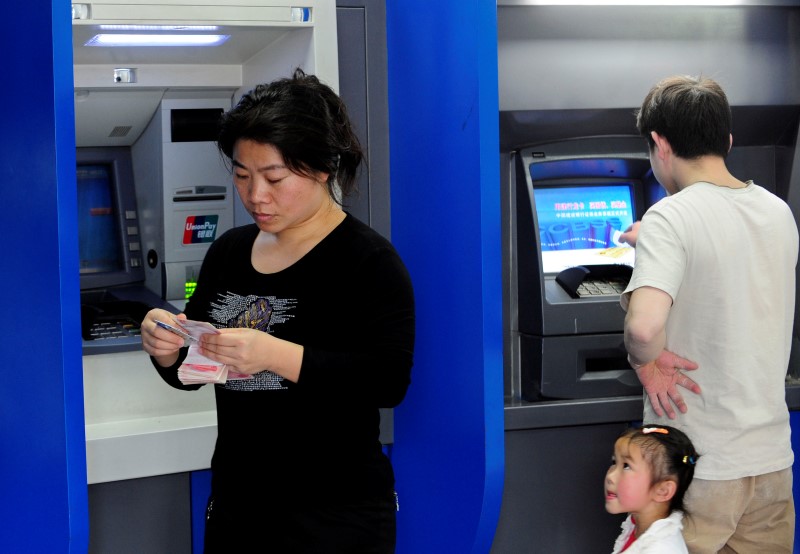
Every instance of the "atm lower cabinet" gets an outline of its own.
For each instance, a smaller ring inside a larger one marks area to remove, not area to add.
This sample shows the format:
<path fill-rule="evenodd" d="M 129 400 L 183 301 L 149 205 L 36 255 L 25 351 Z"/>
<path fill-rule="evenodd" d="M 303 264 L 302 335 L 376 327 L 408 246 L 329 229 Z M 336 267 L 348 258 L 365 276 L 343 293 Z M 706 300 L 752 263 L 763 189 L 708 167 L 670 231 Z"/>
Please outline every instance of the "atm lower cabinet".
<path fill-rule="evenodd" d="M 202 552 L 203 514 L 210 487 L 210 470 L 157 476 L 89 485 L 90 530 L 89 554 L 113 553 L 118 554 L 189 554 Z"/>

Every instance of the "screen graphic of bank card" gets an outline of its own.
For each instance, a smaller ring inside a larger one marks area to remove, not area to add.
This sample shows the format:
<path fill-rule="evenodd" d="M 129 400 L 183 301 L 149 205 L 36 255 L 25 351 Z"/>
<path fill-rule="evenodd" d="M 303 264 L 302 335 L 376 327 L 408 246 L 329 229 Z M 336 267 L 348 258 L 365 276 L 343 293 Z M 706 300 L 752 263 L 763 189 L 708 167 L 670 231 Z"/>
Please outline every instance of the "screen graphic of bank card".
<path fill-rule="evenodd" d="M 206 322 L 187 320 L 175 321 L 174 325 L 156 319 L 156 324 L 160 327 L 165 329 L 183 338 L 188 341 L 198 342 L 201 335 L 209 333 L 218 334 L 219 332 L 214 326 Z"/>

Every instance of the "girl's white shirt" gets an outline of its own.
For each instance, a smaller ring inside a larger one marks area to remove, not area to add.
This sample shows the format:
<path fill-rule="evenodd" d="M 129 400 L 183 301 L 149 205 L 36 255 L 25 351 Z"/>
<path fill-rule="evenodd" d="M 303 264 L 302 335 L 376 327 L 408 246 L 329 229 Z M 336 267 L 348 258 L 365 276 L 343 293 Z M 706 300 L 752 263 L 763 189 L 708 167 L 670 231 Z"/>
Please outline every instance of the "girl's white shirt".
<path fill-rule="evenodd" d="M 654 522 L 642 536 L 638 537 L 624 554 L 689 554 L 682 534 L 683 525 L 682 523 L 683 515 L 682 511 L 675 511 L 666 518 Z M 630 515 L 626 519 L 622 524 L 622 531 L 615 543 L 612 554 L 619 554 L 630 536 L 634 532 L 635 526 Z"/>

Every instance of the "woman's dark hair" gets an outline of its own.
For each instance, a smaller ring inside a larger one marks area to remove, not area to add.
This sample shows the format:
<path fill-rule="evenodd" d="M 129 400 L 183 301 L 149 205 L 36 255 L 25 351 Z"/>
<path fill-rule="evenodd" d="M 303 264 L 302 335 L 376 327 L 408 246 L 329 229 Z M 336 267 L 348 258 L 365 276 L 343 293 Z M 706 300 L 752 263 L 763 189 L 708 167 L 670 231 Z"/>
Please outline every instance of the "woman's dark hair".
<path fill-rule="evenodd" d="M 364 155 L 342 100 L 330 87 L 324 84 L 315 76 L 306 74 L 298 67 L 291 78 L 282 78 L 266 84 L 259 85 L 243 96 L 235 107 L 223 115 L 220 121 L 217 144 L 219 149 L 228 159 L 232 159 L 236 141 L 246 139 L 274 146 L 281 154 L 288 168 L 295 173 L 306 176 L 319 171 L 329 174 L 327 185 L 332 198 L 341 201 L 335 189 L 337 184 L 343 198 L 355 192 L 357 171 Z"/>
<path fill-rule="evenodd" d="M 669 504 L 670 513 L 676 510 L 686 511 L 684 504 L 684 496 L 693 478 L 696 463 L 700 457 L 687 435 L 678 429 L 664 425 L 646 424 L 639 428 L 628 429 L 621 434 L 619 438 L 629 438 L 631 443 L 639 447 L 645 460 L 649 463 L 652 469 L 652 484 L 667 480 L 673 480 L 676 484 L 676 491 Z"/>
<path fill-rule="evenodd" d="M 655 144 L 651 136 L 652 130 L 666 138 L 676 155 L 685 159 L 694 159 L 706 155 L 713 155 L 726 158 L 730 148 L 730 137 L 732 130 L 732 116 L 727 97 L 718 83 L 707 77 L 673 76 L 659 82 L 648 93 L 636 115 L 638 132 L 648 141 L 651 151 Z"/>

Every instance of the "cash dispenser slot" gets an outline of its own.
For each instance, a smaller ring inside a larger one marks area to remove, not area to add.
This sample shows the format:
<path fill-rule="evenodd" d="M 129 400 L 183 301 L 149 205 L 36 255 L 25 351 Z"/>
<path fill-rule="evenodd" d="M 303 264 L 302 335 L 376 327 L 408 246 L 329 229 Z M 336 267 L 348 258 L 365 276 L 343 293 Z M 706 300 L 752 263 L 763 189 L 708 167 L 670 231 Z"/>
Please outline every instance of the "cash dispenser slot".
<path fill-rule="evenodd" d="M 203 186 L 195 186 L 176 189 L 173 194 L 172 198 L 173 202 L 218 201 L 224 201 L 227 197 L 227 188 L 223 186 L 205 185 Z"/>
<path fill-rule="evenodd" d="M 537 401 L 545 399 L 575 399 L 623 396 L 641 394 L 642 388 L 634 372 L 627 363 L 627 356 L 622 337 L 620 333 L 561 336 L 556 337 L 520 336 L 522 376 L 521 381 L 523 398 L 528 401 Z"/>

